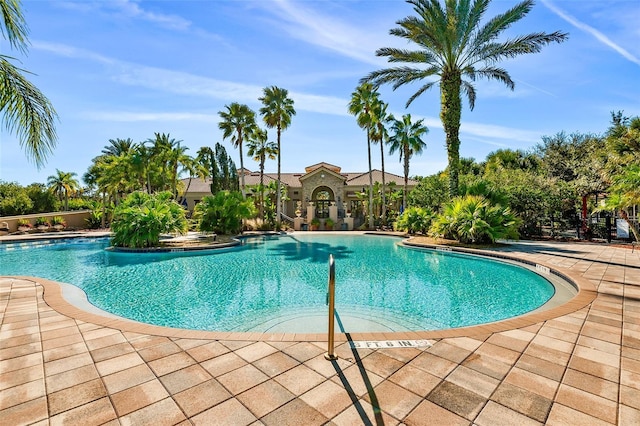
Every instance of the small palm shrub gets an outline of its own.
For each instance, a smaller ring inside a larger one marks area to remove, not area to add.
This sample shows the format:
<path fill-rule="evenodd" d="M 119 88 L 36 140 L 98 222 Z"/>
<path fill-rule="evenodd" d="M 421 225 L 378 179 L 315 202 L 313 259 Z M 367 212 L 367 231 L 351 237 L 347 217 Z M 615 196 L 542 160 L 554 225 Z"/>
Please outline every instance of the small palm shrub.
<path fill-rule="evenodd" d="M 429 208 L 415 207 L 409 207 L 399 216 L 395 225 L 396 230 L 405 231 L 412 234 L 419 232 L 426 234 L 430 227 L 435 214 Z"/>
<path fill-rule="evenodd" d="M 66 227 L 66 223 L 63 217 L 61 216 L 53 216 L 55 217 L 51 218 L 51 225 L 54 226 L 59 226 Z"/>
<path fill-rule="evenodd" d="M 160 234 L 165 233 L 174 233 L 185 234 L 188 229 L 188 223 L 183 208 L 171 198 L 171 192 L 164 192 L 153 195 L 140 192 L 134 192 L 127 197 L 114 211 L 111 227 L 113 234 L 111 244 L 118 247 L 143 248 L 159 246 Z"/>
<path fill-rule="evenodd" d="M 482 196 L 469 196 L 457 197 L 444 206 L 443 212 L 435 218 L 430 232 L 434 235 L 457 240 L 464 243 L 494 243 L 497 239 L 506 238 L 519 238 L 517 230 L 521 221 L 511 213 L 510 209 L 499 204 L 493 204 Z"/>
<path fill-rule="evenodd" d="M 207 232 L 213 232 L 221 234 L 238 234 L 242 229 L 242 220 L 255 217 L 257 212 L 254 204 L 252 200 L 244 200 L 242 194 L 236 191 L 226 191 L 220 191 L 212 196 L 207 196 L 202 198 L 201 202 L 196 205 L 194 212 L 194 218 L 198 221 L 200 231 Z"/>
<path fill-rule="evenodd" d="M 102 220 L 103 212 L 100 210 L 93 209 L 95 210 L 92 210 L 89 217 L 85 219 L 85 221 L 87 228 L 92 229 L 97 229 L 101 228 L 102 224 Z"/>
<path fill-rule="evenodd" d="M 50 225 L 49 221 L 46 218 L 42 217 L 38 217 L 35 221 L 35 226 L 38 227 L 49 227 Z"/>

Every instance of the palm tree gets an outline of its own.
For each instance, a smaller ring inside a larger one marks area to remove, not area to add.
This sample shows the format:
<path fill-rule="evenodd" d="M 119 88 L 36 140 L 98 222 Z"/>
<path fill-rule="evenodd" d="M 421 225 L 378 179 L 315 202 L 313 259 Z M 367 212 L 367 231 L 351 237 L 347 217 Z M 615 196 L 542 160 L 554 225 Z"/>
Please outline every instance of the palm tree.
<path fill-rule="evenodd" d="M 27 150 L 27 156 L 33 160 L 39 169 L 42 165 L 55 146 L 57 137 L 55 127 L 57 115 L 51 103 L 42 92 L 23 76 L 22 72 L 29 72 L 17 67 L 10 61 L 15 58 L 0 54 L 0 110 L 3 126 L 10 132 L 15 132 L 21 144 Z M 4 38 L 8 40 L 11 47 L 23 53 L 27 53 L 28 39 L 28 28 L 20 7 L 20 0 L 0 0 L 0 12 L 2 19 L 0 26 L 0 32 Z"/>
<path fill-rule="evenodd" d="M 219 129 L 223 131 L 223 139 L 231 138 L 233 146 L 239 148 L 241 172 L 241 190 L 244 198 L 245 196 L 245 189 L 244 168 L 242 147 L 243 141 L 246 135 L 252 132 L 255 126 L 255 113 L 247 105 L 234 102 L 229 105 L 225 105 L 226 111 L 220 111 L 219 114 L 222 120 L 218 125 Z"/>
<path fill-rule="evenodd" d="M 358 124 L 360 128 L 366 129 L 367 139 L 369 174 L 369 185 L 368 222 L 369 229 L 374 229 L 373 204 L 373 182 L 372 173 L 371 150 L 371 142 L 374 125 L 372 116 L 372 112 L 376 105 L 380 102 L 378 98 L 379 95 L 371 83 L 361 83 L 352 94 L 351 100 L 348 106 L 349 113 L 355 116 Z"/>
<path fill-rule="evenodd" d="M 79 182 L 74 177 L 78 175 L 73 172 L 63 172 L 56 168 L 56 175 L 52 175 L 48 177 L 47 183 L 49 190 L 58 195 L 61 202 L 64 201 L 64 210 L 68 212 L 68 200 L 69 196 L 77 191 L 80 187 Z"/>
<path fill-rule="evenodd" d="M 386 225 L 387 208 L 386 197 L 385 165 L 384 160 L 384 147 L 388 139 L 388 135 L 385 124 L 389 116 L 387 112 L 388 103 L 380 101 L 374 107 L 372 111 L 372 117 L 373 131 L 371 137 L 372 143 L 380 143 L 381 159 L 382 181 L 382 216 L 381 214 L 382 223 Z"/>
<path fill-rule="evenodd" d="M 375 84 L 392 83 L 394 89 L 412 82 L 427 80 L 407 101 L 407 107 L 418 97 L 437 83 L 440 85 L 441 103 L 440 117 L 445 131 L 449 172 L 449 190 L 452 197 L 458 194 L 459 131 L 461 118 L 461 92 L 467 95 L 471 111 L 475 106 L 476 93 L 472 82 L 480 78 L 500 81 L 513 91 L 515 85 L 507 71 L 495 65 L 499 61 L 524 54 L 540 52 L 542 46 L 555 42 L 561 42 L 567 39 L 567 33 L 555 32 L 550 34 L 539 32 L 517 37 L 503 42 L 496 41 L 500 34 L 528 14 L 533 5 L 533 0 L 525 0 L 502 14 L 496 16 L 484 24 L 480 23 L 491 0 L 445 0 L 444 9 L 438 0 L 408 0 L 416 14 L 397 21 L 399 27 L 391 30 L 390 34 L 403 38 L 418 45 L 420 49 L 414 51 L 396 48 L 382 48 L 376 51 L 377 56 L 387 57 L 389 62 L 411 64 L 374 71 L 361 80 Z"/>
<path fill-rule="evenodd" d="M 277 185 L 276 208 L 276 222 L 279 223 L 282 211 L 281 186 L 281 131 L 286 129 L 290 126 L 292 116 L 296 114 L 294 107 L 294 101 L 288 97 L 288 91 L 280 87 L 272 86 L 263 89 L 263 96 L 258 99 L 265 105 L 260 109 L 260 113 L 263 117 L 265 123 L 268 128 L 276 128 L 277 134 Z"/>
<path fill-rule="evenodd" d="M 247 139 L 248 143 L 248 155 L 252 157 L 253 160 L 259 162 L 260 172 L 260 216 L 264 221 L 264 167 L 266 159 L 275 159 L 278 152 L 277 144 L 273 142 L 267 142 L 268 138 L 267 131 L 256 127 Z"/>
<path fill-rule="evenodd" d="M 398 150 L 400 155 L 400 161 L 404 161 L 404 177 L 403 200 L 403 212 L 406 208 L 407 192 L 410 160 L 413 155 L 422 153 L 423 149 L 426 148 L 426 143 L 420 138 L 428 133 L 428 128 L 422 124 L 422 119 L 412 124 L 411 121 L 411 114 L 403 115 L 402 120 L 397 120 L 391 115 L 388 120 L 392 123 L 391 130 L 394 133 L 389 137 L 390 149 L 391 154 Z"/>
<path fill-rule="evenodd" d="M 135 150 L 137 145 L 131 138 L 123 139 L 118 138 L 114 139 L 109 139 L 109 144 L 105 146 L 101 152 L 105 155 L 111 155 L 118 156 L 122 154 L 128 154 Z"/>

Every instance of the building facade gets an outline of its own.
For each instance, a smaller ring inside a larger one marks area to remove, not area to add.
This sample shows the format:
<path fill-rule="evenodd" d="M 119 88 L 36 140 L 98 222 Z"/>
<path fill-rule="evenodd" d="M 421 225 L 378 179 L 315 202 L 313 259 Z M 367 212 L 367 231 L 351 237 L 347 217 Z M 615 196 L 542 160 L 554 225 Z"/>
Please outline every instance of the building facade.
<path fill-rule="evenodd" d="M 364 215 L 363 193 L 367 191 L 369 186 L 369 172 L 344 173 L 339 166 L 322 162 L 306 167 L 304 173 L 281 173 L 281 181 L 286 189 L 286 200 L 283 204 L 283 214 L 293 218 L 300 216 L 308 220 L 315 218 L 324 219 L 336 215 L 339 220 L 348 215 L 355 219 L 355 226 L 361 223 L 361 219 Z M 183 179 L 185 191 L 184 197 L 188 208 L 191 212 L 195 206 L 204 196 L 211 195 L 210 186 L 211 181 L 197 178 Z M 402 190 L 404 183 L 404 177 L 385 172 L 385 184 L 398 190 Z M 258 185 L 260 181 L 260 173 L 244 169 L 237 172 L 244 175 L 246 186 Z M 277 173 L 265 173 L 263 177 L 265 186 L 277 180 Z M 382 182 L 382 171 L 373 169 L 372 174 L 373 182 Z M 409 192 L 419 183 L 409 178 L 408 183 Z"/>

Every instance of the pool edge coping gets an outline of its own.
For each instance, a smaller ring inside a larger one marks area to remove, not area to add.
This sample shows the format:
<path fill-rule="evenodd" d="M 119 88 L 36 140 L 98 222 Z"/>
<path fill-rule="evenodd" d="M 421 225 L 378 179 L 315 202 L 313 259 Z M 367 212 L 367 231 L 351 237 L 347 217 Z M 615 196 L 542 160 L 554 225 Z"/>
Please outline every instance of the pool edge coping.
<path fill-rule="evenodd" d="M 441 330 L 421 331 L 336 333 L 335 341 L 340 342 L 365 340 L 369 341 L 384 340 L 418 340 L 476 336 L 521 328 L 576 312 L 591 303 L 597 296 L 596 287 L 587 279 L 576 275 L 564 269 L 540 262 L 536 262 L 500 252 L 426 244 L 410 243 L 406 245 L 420 248 L 435 249 L 439 247 L 447 247 L 448 251 L 472 254 L 493 258 L 504 259 L 522 263 L 540 265 L 547 268 L 576 287 L 578 292 L 573 298 L 561 305 L 542 311 L 537 311 L 500 321 L 471 326 Z M 327 333 L 276 333 L 211 331 L 183 329 L 146 324 L 115 316 L 109 317 L 87 311 L 67 300 L 63 294 L 63 283 L 42 278 L 27 276 L 9 276 L 13 278 L 29 281 L 42 286 L 44 290 L 43 299 L 48 306 L 60 313 L 74 319 L 116 329 L 121 331 L 168 337 L 219 340 L 252 341 L 297 341 L 326 342 L 328 338 Z M 402 244 L 408 243 L 405 239 Z"/>

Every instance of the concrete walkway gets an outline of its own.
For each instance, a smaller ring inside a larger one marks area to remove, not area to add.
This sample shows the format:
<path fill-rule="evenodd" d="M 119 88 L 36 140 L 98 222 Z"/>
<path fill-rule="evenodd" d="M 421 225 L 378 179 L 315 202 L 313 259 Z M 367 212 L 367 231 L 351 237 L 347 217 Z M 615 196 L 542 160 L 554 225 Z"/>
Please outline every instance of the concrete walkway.
<path fill-rule="evenodd" d="M 430 338 L 430 348 L 352 349 L 347 341 L 337 347 L 338 362 L 325 361 L 326 343 L 305 337 L 305 341 L 269 339 L 212 339 L 194 338 L 187 332 L 169 337 L 129 327 L 118 320 L 95 321 L 66 307 L 50 286 L 28 278 L 0 277 L 0 423 L 9 425 L 30 424 L 90 424 L 303 425 L 397 425 L 527 425 L 542 424 L 573 425 L 640 424 L 640 252 L 594 244 L 522 242 L 510 244 L 502 250 L 520 258 L 553 266 L 558 270 L 590 282 L 598 290 L 595 299 L 580 309 L 551 318 L 529 321 L 527 325 L 492 333 L 487 327 L 468 328 L 460 337 Z"/>

